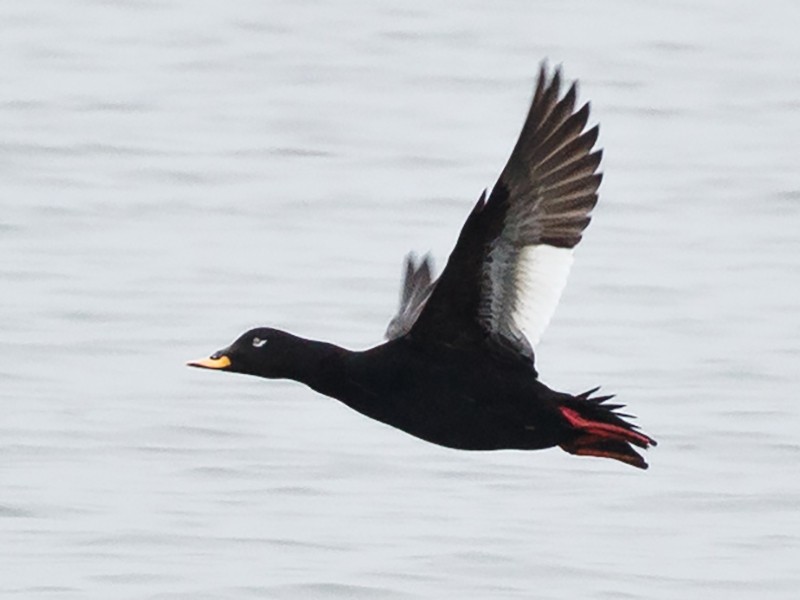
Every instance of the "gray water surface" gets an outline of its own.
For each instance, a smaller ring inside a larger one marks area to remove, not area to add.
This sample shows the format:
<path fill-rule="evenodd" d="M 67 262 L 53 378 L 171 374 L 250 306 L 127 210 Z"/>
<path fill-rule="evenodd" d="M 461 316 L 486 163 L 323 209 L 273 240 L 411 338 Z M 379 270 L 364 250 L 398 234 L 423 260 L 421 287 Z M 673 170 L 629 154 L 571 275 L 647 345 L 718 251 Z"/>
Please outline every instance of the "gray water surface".
<path fill-rule="evenodd" d="M 3 0 L 0 9 L 0 591 L 3 598 L 606 598 L 796 598 L 800 583 L 800 404 L 797 384 L 800 290 L 800 146 L 800 10 L 796 2 L 502 2 L 498 3 L 252 2 Z M 600 384 L 620 398 L 661 445 L 647 454 L 652 469 L 643 473 L 612 461 L 568 456 L 560 451 L 465 453 L 436 447 L 369 420 L 300 385 L 186 369 L 183 362 L 213 352 L 253 325 L 271 325 L 357 349 L 377 344 L 397 302 L 401 257 L 409 250 L 432 251 L 442 265 L 475 198 L 497 178 L 521 127 L 539 61 L 546 56 L 580 82 L 605 149 L 602 197 L 555 318 L 536 352 L 541 377 L 554 388 L 576 393 Z"/>

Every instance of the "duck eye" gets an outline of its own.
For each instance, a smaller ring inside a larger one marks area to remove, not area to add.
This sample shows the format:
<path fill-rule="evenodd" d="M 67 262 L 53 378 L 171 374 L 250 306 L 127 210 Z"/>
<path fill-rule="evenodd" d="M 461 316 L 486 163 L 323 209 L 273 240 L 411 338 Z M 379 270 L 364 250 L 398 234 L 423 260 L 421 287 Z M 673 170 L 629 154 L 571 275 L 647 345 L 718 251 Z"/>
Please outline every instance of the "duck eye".
<path fill-rule="evenodd" d="M 252 339 L 252 346 L 257 348 L 261 348 L 262 347 L 267 343 L 267 339 L 263 339 L 256 337 Z"/>

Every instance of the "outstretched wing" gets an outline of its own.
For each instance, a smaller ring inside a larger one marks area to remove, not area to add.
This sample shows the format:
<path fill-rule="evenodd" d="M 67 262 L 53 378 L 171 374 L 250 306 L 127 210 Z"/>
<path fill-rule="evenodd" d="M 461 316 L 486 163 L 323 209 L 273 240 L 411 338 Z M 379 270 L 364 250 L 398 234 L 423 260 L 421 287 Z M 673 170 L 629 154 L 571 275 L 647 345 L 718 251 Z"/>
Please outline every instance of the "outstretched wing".
<path fill-rule="evenodd" d="M 417 264 L 415 254 L 409 253 L 405 260 L 405 271 L 398 313 L 393 317 L 388 326 L 385 335 L 386 339 L 390 340 L 406 335 L 417 319 L 436 284 L 432 279 L 432 258 L 426 254 Z"/>
<path fill-rule="evenodd" d="M 576 83 L 561 97 L 561 74 L 558 68 L 550 79 L 542 64 L 532 104 L 517 143 L 488 200 L 485 191 L 464 224 L 456 245 L 440 278 L 411 331 L 413 338 L 452 345 L 491 344 L 533 361 L 533 349 L 554 313 L 572 263 L 572 252 L 590 221 L 590 214 L 596 203 L 601 174 L 597 172 L 603 151 L 592 151 L 598 136 L 598 126 L 584 131 L 589 115 L 589 103 L 575 110 Z"/>

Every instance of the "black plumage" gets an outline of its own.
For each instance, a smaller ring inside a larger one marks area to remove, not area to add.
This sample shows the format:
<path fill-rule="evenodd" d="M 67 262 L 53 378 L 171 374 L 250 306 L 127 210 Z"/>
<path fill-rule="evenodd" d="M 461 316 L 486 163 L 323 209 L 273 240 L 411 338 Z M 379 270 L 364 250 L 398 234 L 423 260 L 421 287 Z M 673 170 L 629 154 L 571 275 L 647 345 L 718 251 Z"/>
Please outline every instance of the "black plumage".
<path fill-rule="evenodd" d="M 518 141 L 490 196 L 484 191 L 468 217 L 440 278 L 434 281 L 430 260 L 407 257 L 399 310 L 387 329 L 388 342 L 365 351 L 350 351 L 328 343 L 303 339 L 275 329 L 261 328 L 248 331 L 227 348 L 189 365 L 275 378 L 294 378 L 368 416 L 436 444 L 465 450 L 536 449 L 558 446 L 572 454 L 604 456 L 646 469 L 647 463 L 632 447 L 646 448 L 656 443 L 617 413 L 621 405 L 607 403 L 611 396 L 595 396 L 596 389 L 575 396 L 551 390 L 539 380 L 534 364 L 534 347 L 554 311 L 572 261 L 572 250 L 579 242 L 597 204 L 602 151 L 593 151 L 599 127 L 587 128 L 589 104 L 575 110 L 576 90 L 574 83 L 562 97 L 560 70 L 550 77 L 542 65 L 530 109 Z"/>

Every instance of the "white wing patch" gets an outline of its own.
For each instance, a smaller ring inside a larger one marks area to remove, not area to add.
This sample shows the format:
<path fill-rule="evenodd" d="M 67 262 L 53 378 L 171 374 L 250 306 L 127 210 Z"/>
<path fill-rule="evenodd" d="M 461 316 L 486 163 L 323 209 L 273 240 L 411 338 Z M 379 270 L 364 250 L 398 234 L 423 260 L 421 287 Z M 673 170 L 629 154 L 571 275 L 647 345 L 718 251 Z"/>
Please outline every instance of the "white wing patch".
<path fill-rule="evenodd" d="M 573 260 L 572 249 L 555 247 L 548 245 L 536 245 L 522 248 L 515 270 L 516 299 L 514 303 L 515 307 L 512 317 L 515 326 L 524 333 L 531 345 L 536 346 L 550 321 L 554 313 L 566 283 Z"/>

